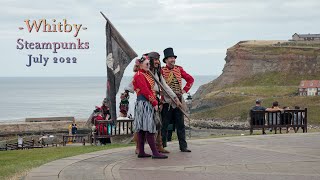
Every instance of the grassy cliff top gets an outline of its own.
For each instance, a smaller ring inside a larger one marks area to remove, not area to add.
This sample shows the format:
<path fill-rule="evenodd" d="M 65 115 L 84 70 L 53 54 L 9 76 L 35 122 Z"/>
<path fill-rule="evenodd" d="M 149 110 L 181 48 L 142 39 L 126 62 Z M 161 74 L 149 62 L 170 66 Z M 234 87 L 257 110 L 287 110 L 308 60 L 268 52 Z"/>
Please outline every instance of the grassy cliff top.
<path fill-rule="evenodd" d="M 320 41 L 293 41 L 273 40 L 252 40 L 248 41 L 241 41 L 232 47 L 227 50 L 234 50 L 238 49 L 254 54 L 272 55 L 279 54 L 283 54 L 304 55 L 319 55 L 320 53 Z"/>
<path fill-rule="evenodd" d="M 301 81 L 304 80 L 320 80 L 320 74 L 313 75 L 303 74 L 291 74 L 279 72 L 268 72 L 266 73 L 260 73 L 248 78 L 246 78 L 237 83 L 227 86 L 230 87 L 234 87 L 255 86 L 293 86 L 298 87 Z"/>

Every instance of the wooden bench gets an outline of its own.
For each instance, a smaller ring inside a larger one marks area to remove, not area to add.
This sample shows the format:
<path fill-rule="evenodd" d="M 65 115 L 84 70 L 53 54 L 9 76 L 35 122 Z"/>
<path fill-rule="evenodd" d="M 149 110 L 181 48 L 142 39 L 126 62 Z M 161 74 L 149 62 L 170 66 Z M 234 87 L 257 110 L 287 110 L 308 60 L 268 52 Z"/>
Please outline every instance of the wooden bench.
<path fill-rule="evenodd" d="M 40 146 L 35 146 L 35 141 L 34 139 L 30 139 L 28 140 L 23 140 L 22 143 L 17 142 L 15 143 L 6 143 L 4 146 L 0 147 L 0 150 L 10 150 L 29 149 L 38 148 L 42 148 L 41 146 L 39 147 Z"/>
<path fill-rule="evenodd" d="M 97 142 L 95 142 L 99 139 L 106 138 L 110 138 L 116 136 L 132 136 L 133 134 L 133 119 L 126 119 L 124 120 L 117 120 L 116 124 L 114 126 L 114 123 L 110 120 L 104 120 L 94 121 L 95 126 L 99 127 L 102 125 L 106 127 L 107 128 L 106 135 L 105 133 L 100 131 L 100 128 L 96 129 L 96 132 L 92 132 L 91 139 L 91 145 L 93 142 L 96 146 Z M 108 128 L 108 127 L 110 126 L 111 127 L 110 132 Z"/>
<path fill-rule="evenodd" d="M 262 133 L 263 132 L 267 129 L 274 129 L 275 135 L 277 132 L 277 128 L 279 128 L 281 134 L 281 132 L 282 128 L 286 128 L 288 134 L 288 129 L 292 127 L 296 133 L 300 127 L 302 128 L 303 132 L 303 133 L 307 133 L 307 108 L 306 108 L 302 110 L 295 110 L 273 111 L 257 111 L 251 110 L 250 113 L 250 134 L 252 134 L 254 129 L 262 129 Z"/>
<path fill-rule="evenodd" d="M 84 146 L 86 142 L 86 138 L 88 140 L 90 137 L 90 135 L 86 134 L 77 134 L 75 135 L 63 135 L 63 146 L 67 146 L 65 145 L 69 142 L 70 138 L 72 142 L 75 143 L 82 143 Z"/>
<path fill-rule="evenodd" d="M 30 139 L 32 140 L 24 140 L 22 144 L 18 144 L 18 149 L 30 149 L 35 147 L 35 143 L 34 139 Z"/>

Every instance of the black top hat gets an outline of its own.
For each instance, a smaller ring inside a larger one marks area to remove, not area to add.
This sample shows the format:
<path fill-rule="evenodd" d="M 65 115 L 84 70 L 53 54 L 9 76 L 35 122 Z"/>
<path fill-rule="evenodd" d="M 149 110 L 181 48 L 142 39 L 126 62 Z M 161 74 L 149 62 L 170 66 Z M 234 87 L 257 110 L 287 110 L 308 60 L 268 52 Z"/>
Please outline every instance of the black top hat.
<path fill-rule="evenodd" d="M 176 57 L 178 56 L 174 55 L 173 48 L 169 47 L 170 48 L 166 48 L 163 52 L 164 52 L 164 55 L 163 62 L 166 63 L 165 60 L 165 59 L 169 57 L 173 57 L 178 58 Z"/>

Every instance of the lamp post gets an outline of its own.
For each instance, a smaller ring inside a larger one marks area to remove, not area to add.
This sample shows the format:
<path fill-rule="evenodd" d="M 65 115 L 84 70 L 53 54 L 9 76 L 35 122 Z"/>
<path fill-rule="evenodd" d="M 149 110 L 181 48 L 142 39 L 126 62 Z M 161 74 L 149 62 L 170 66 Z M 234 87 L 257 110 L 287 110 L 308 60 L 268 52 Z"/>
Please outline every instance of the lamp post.
<path fill-rule="evenodd" d="M 188 107 L 189 114 L 191 114 L 192 101 L 192 97 L 189 92 L 188 95 L 186 99 L 186 103 Z M 189 118 L 189 138 L 191 138 L 191 123 Z"/>

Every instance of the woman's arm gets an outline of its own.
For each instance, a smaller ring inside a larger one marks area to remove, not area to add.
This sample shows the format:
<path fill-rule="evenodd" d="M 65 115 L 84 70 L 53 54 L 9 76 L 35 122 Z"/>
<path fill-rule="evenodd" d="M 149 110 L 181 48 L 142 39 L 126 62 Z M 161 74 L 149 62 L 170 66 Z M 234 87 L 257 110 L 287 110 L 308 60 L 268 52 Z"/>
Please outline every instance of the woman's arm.
<path fill-rule="evenodd" d="M 142 94 L 148 100 L 149 100 L 153 107 L 158 105 L 158 103 L 154 95 L 148 86 L 147 81 L 143 75 L 138 72 L 135 76 L 133 80 L 133 85 L 135 90 L 137 94 Z"/>

